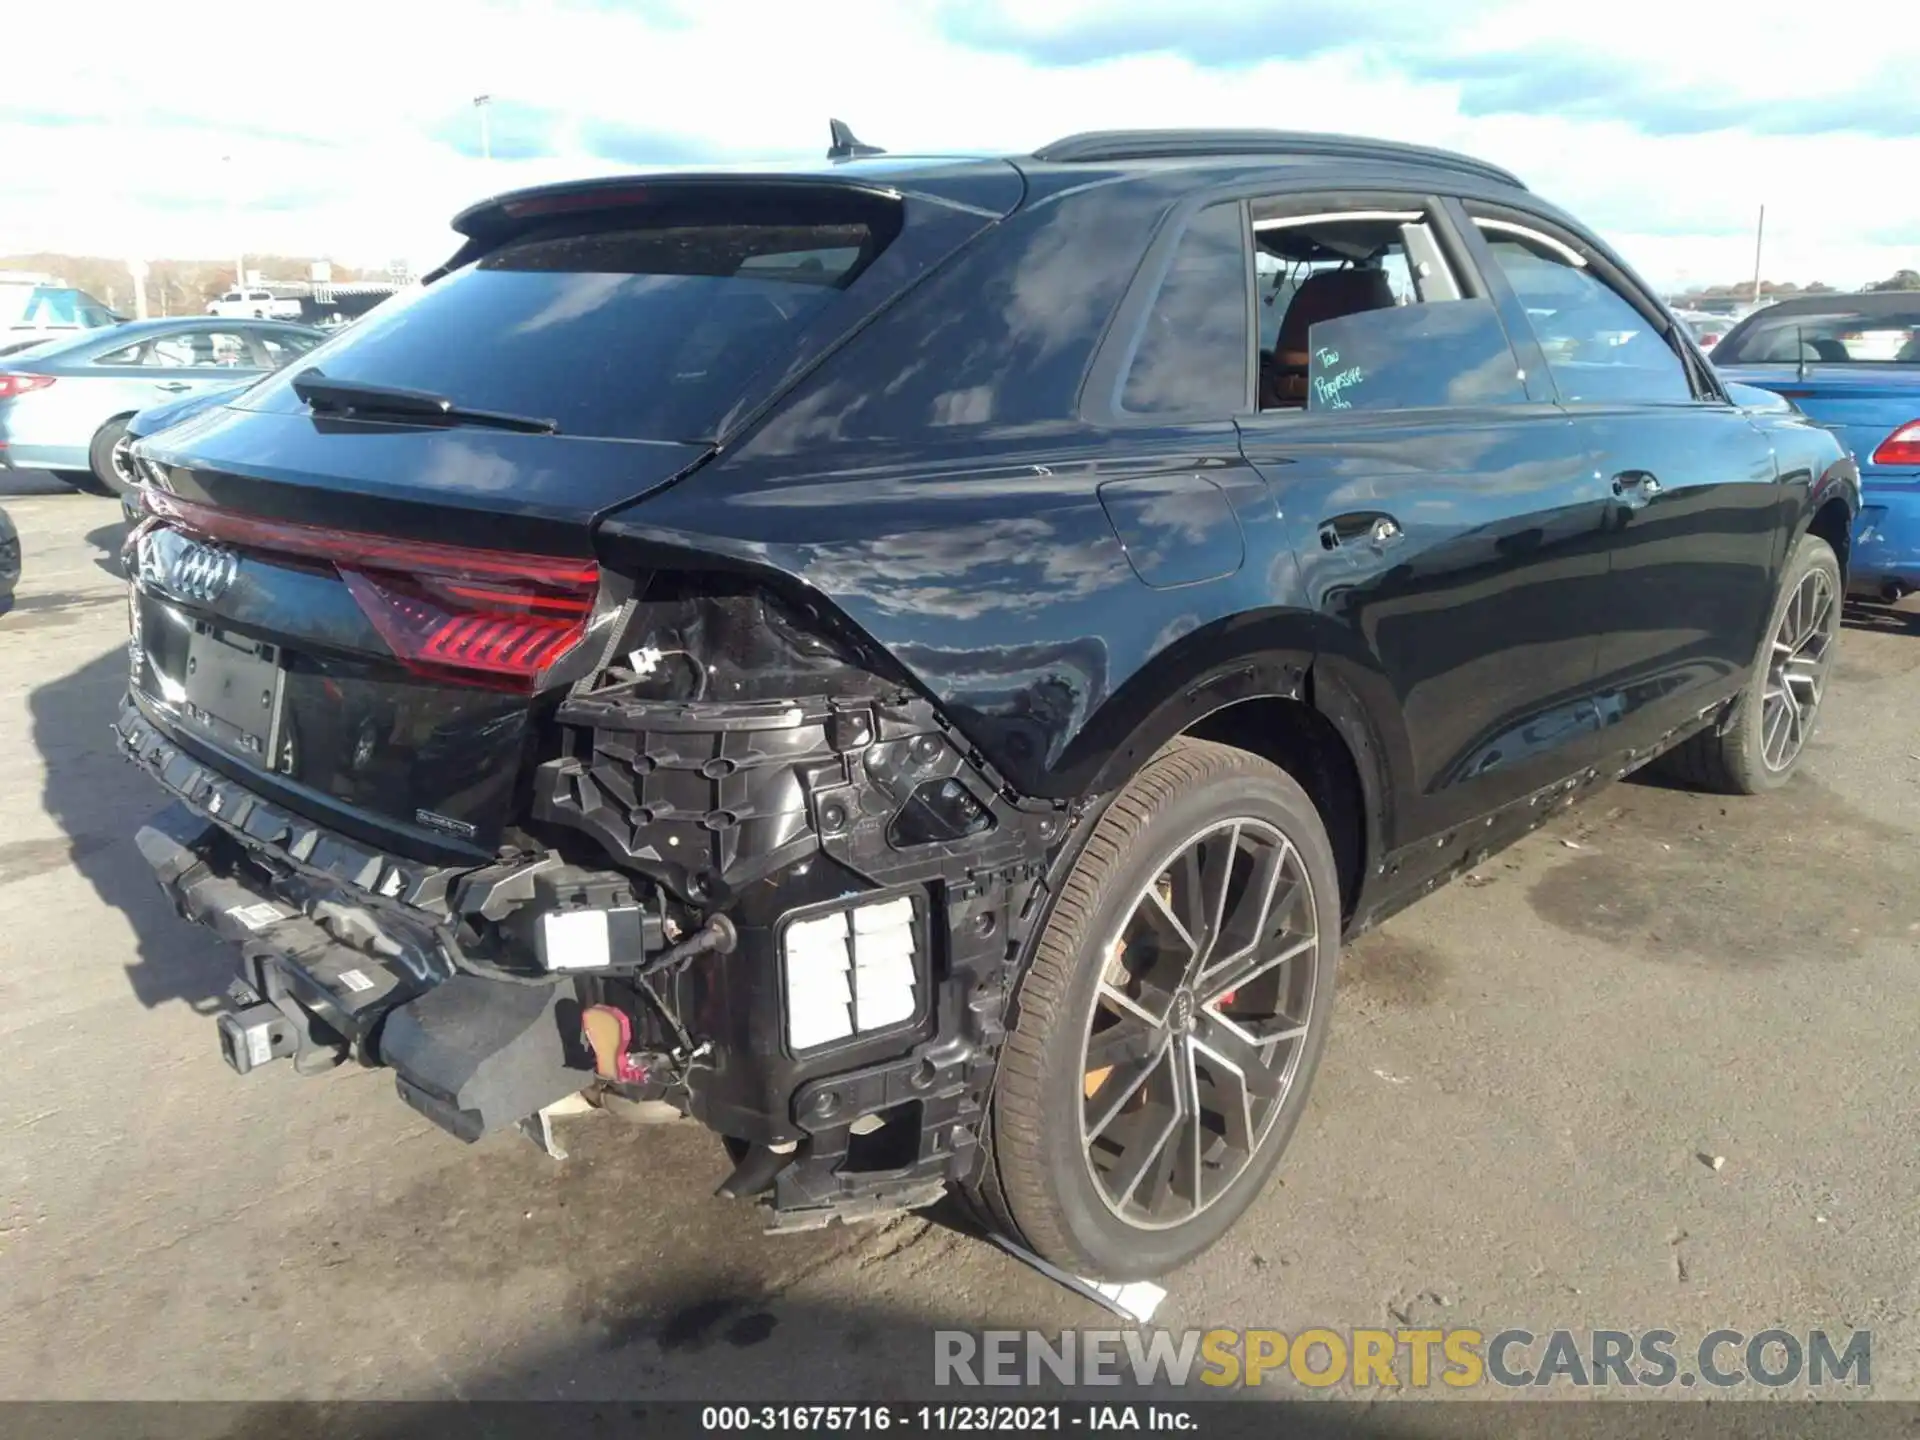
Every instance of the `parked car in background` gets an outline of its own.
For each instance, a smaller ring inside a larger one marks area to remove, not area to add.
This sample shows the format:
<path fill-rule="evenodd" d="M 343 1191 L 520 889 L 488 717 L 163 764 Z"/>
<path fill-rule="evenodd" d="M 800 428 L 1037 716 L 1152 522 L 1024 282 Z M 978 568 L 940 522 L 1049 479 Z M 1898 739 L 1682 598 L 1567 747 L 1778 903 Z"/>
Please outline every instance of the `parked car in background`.
<path fill-rule="evenodd" d="M 241 318 L 299 320 L 303 313 L 300 300 L 293 298 L 276 298 L 268 289 L 230 290 L 207 306 L 207 315 L 225 318 Z"/>
<path fill-rule="evenodd" d="M 0 360 L 0 468 L 46 468 L 74 486 L 103 494 L 119 494 L 132 483 L 116 462 L 116 451 L 129 419 L 148 405 L 213 389 L 228 389 L 241 379 L 257 379 L 311 350 L 326 338 L 316 330 L 274 322 L 240 322 L 189 318 L 134 322 L 38 347 L 30 354 Z"/>
<path fill-rule="evenodd" d="M 16 354 L 44 343 L 118 325 L 126 319 L 84 292 L 70 287 L 0 282 L 0 356 Z"/>
<path fill-rule="evenodd" d="M 1680 310 L 1673 313 L 1687 326 L 1700 348 L 1709 354 L 1736 322 L 1731 316 L 1711 312 Z"/>
<path fill-rule="evenodd" d="M 131 416 L 115 446 L 113 461 L 116 475 L 130 483 L 120 492 L 122 504 L 130 524 L 137 522 L 141 514 L 138 487 L 143 478 L 142 465 L 132 454 L 132 446 L 139 440 L 182 424 L 191 417 L 224 403 L 257 382 L 257 376 L 233 384 L 195 392 L 144 409 Z"/>
<path fill-rule="evenodd" d="M 1920 292 L 1873 292 L 1788 300 L 1752 313 L 1730 332 L 1713 354 L 1715 366 L 1729 379 L 1767 388 L 1792 401 L 1804 413 L 1833 430 L 1859 459 L 1863 497 L 1850 576 L 1855 593 L 1893 600 L 1920 589 Z"/>
<path fill-rule="evenodd" d="M 465 212 L 455 259 L 305 361 L 133 448 L 149 479 L 127 560 L 135 627 L 121 747 L 174 802 L 136 840 L 181 913 L 241 948 L 218 1043 L 232 1068 L 386 1065 L 405 1103 L 465 1141 L 527 1121 L 578 1092 L 692 1114 L 726 1141 L 729 1196 L 763 1196 L 779 1229 L 926 1205 L 956 1188 L 992 1223 L 1071 1274 L 1118 1280 L 1162 1273 L 1214 1244 L 1265 1185 L 1298 1122 L 1328 1033 L 1339 946 L 1592 790 L 1657 759 L 1696 785 L 1752 795 L 1785 784 L 1813 731 L 1834 649 L 1858 477 L 1836 437 L 1778 402 L 1742 405 L 1642 282 L 1592 233 L 1494 166 L 1437 150 L 1347 137 L 1236 131 L 1084 134 L 1011 158 L 868 157 L 796 171 L 626 176 L 518 192 Z"/>
<path fill-rule="evenodd" d="M 22 554 L 19 536 L 16 528 L 4 509 L 0 509 L 0 613 L 4 612 L 11 601 L 21 574 Z"/>

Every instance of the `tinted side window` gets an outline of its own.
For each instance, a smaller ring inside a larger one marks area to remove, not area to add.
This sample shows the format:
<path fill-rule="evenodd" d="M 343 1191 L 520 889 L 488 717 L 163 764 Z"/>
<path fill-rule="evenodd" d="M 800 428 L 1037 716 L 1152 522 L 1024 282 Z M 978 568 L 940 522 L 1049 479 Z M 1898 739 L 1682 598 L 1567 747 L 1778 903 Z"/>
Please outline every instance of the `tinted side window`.
<path fill-rule="evenodd" d="M 1562 399 L 1572 402 L 1685 402 L 1695 397 L 1682 360 L 1648 319 L 1588 267 L 1535 238 L 1483 227 L 1484 237 L 1494 259 L 1523 304 Z"/>
<path fill-rule="evenodd" d="M 151 342 L 142 341 L 138 343 L 97 355 L 88 363 L 104 366 L 129 366 L 147 363 L 147 356 L 151 350 Z"/>
<path fill-rule="evenodd" d="M 1253 223 L 1262 327 L 1260 406 L 1264 411 L 1386 409 L 1518 403 L 1527 399 L 1505 331 L 1489 301 L 1465 298 L 1422 211 L 1332 207 L 1318 213 L 1262 215 L 1263 202 L 1256 202 Z"/>
<path fill-rule="evenodd" d="M 149 354 L 139 363 L 178 367 L 203 368 L 254 368 L 253 354 L 243 335 L 233 332 L 191 331 L 180 335 L 157 338 L 151 342 Z"/>
<path fill-rule="evenodd" d="M 192 331 L 179 334 L 154 337 L 98 356 L 90 363 L 106 366 L 135 366 L 161 368 L 255 368 L 252 353 L 243 336 L 230 332 Z"/>
<path fill-rule="evenodd" d="M 1308 411 L 1472 406 L 1527 403 L 1528 397 L 1516 360 L 1492 302 L 1475 298 L 1371 310 L 1317 323 L 1312 327 L 1306 405 Z"/>
<path fill-rule="evenodd" d="M 1134 413 L 1227 416 L 1245 409 L 1251 352 L 1244 226 L 1240 205 L 1228 202 L 1199 211 L 1183 234 L 1146 320 L 1122 391 L 1121 408 Z"/>
<path fill-rule="evenodd" d="M 254 337 L 269 366 L 276 369 L 312 349 L 318 342 L 313 338 L 301 335 L 276 332 L 254 332 Z"/>
<path fill-rule="evenodd" d="M 1277 349 L 1281 325 L 1292 301 L 1304 284 L 1319 274 L 1352 268 L 1352 262 L 1344 258 L 1291 262 L 1263 247 L 1256 249 L 1258 315 L 1261 327 L 1260 348 L 1269 353 Z M 1404 247 L 1396 245 L 1382 251 L 1371 264 L 1383 277 L 1382 299 L 1398 307 L 1420 302 Z M 1331 225 L 1325 229 L 1338 233 Z"/>

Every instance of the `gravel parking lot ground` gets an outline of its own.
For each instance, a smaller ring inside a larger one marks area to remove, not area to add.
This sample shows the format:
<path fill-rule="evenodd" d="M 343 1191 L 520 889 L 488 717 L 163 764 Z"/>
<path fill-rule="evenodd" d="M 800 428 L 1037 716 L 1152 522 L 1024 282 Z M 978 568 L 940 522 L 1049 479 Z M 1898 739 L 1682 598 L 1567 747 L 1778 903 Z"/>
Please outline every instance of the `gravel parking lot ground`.
<path fill-rule="evenodd" d="M 156 793 L 112 753 L 107 726 L 123 684 L 125 607 L 114 558 L 122 531 L 116 504 L 13 475 L 0 491 L 24 538 L 25 578 L 0 644 L 0 1282 L 0 1397 L 762 1397 L 855 1399 L 925 1389 L 933 1366 L 928 1327 L 1103 1325 L 1101 1313 L 974 1237 L 924 1218 L 785 1238 L 762 1236 L 753 1209 L 709 1198 L 724 1169 L 717 1143 L 695 1126 L 631 1128 L 603 1115 L 564 1122 L 562 1164 L 514 1138 L 463 1148 L 399 1105 L 384 1072 L 300 1080 L 284 1065 L 240 1080 L 219 1059 L 209 1014 L 229 974 L 226 956 L 170 913 L 130 842 Z M 1357 944 L 1346 959 L 1334 1038 L 1307 1117 L 1277 1183 L 1217 1251 L 1171 1281 L 1157 1324 L 1245 1326 L 1475 1325 L 1481 1328 L 1872 1328 L 1876 1394 L 1920 1396 L 1920 1167 L 1916 1163 L 1920 925 L 1920 627 L 1852 625 L 1806 771 L 1777 798 L 1727 801 L 1625 782 Z"/>

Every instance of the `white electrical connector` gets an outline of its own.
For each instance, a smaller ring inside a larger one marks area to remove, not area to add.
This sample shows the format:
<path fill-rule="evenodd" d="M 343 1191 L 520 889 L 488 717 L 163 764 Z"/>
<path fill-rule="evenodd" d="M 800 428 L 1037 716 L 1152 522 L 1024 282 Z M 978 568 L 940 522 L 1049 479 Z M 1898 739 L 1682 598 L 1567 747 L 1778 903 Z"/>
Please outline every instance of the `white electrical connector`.
<path fill-rule="evenodd" d="M 542 916 L 541 957 L 544 968 L 550 971 L 594 969 L 608 966 L 612 959 L 608 914 L 605 910 L 590 909 L 570 912 L 552 912 Z"/>
<path fill-rule="evenodd" d="M 664 652 L 651 646 L 647 646 L 631 651 L 627 657 L 628 663 L 640 678 L 648 678 L 652 676 L 664 657 Z"/>

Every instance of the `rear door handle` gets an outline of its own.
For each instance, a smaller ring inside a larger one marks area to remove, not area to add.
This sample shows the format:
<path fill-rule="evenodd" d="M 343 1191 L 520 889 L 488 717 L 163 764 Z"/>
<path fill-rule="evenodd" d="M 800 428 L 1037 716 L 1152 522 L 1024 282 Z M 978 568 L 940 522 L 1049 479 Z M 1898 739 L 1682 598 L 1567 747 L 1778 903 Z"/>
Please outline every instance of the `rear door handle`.
<path fill-rule="evenodd" d="M 1355 512 L 1330 518 L 1322 522 L 1318 531 L 1322 547 L 1329 551 L 1352 546 L 1360 542 L 1368 543 L 1376 550 L 1382 550 L 1403 537 L 1404 530 L 1393 516 L 1379 512 Z"/>
<path fill-rule="evenodd" d="M 193 388 L 189 382 L 175 381 L 171 382 L 156 383 L 155 388 L 164 392 L 175 393 L 183 392 Z"/>
<path fill-rule="evenodd" d="M 1657 477 L 1650 472 L 1638 470 L 1621 471 L 1612 478 L 1612 492 L 1636 507 L 1662 493 L 1663 488 Z"/>

